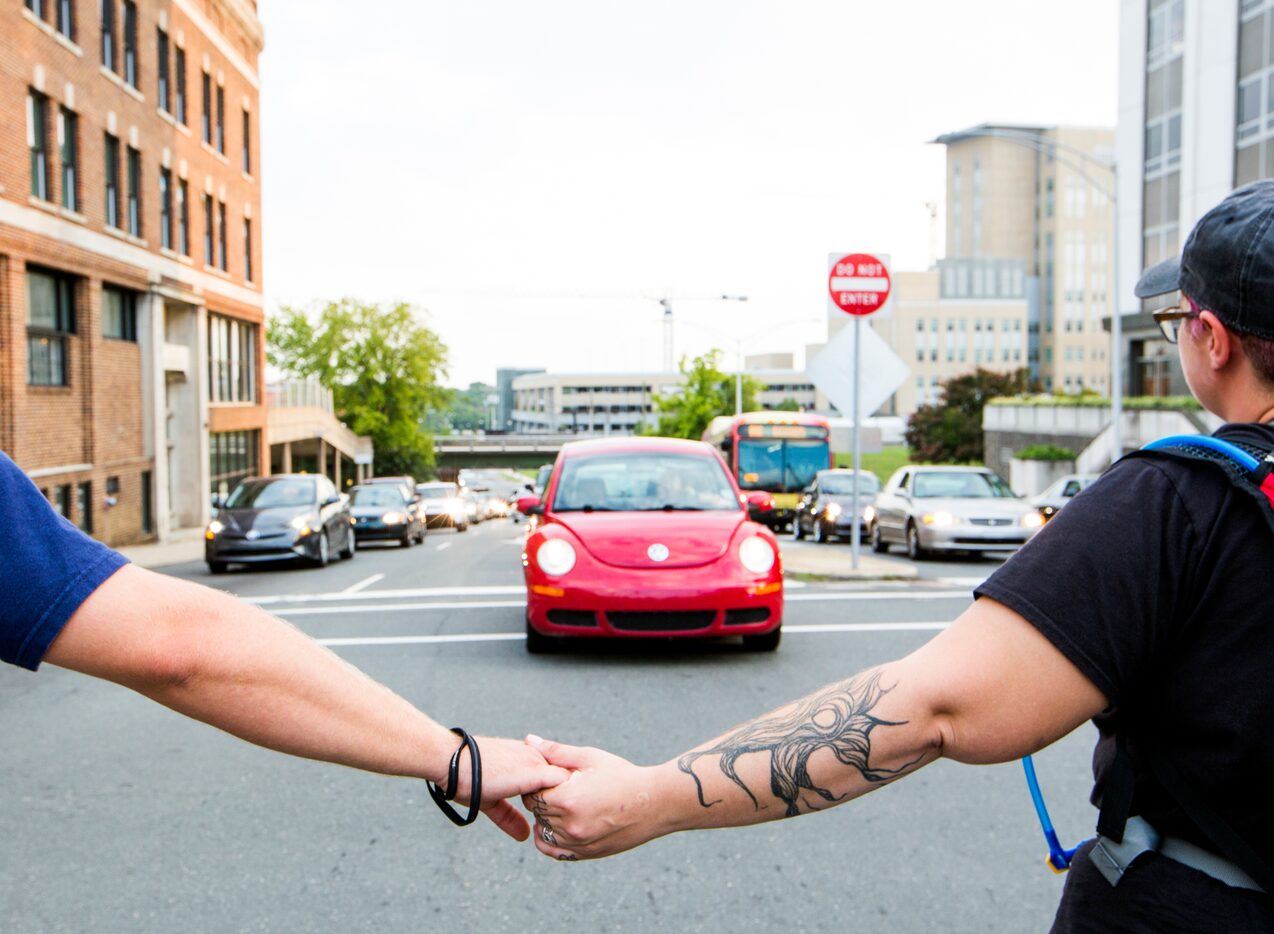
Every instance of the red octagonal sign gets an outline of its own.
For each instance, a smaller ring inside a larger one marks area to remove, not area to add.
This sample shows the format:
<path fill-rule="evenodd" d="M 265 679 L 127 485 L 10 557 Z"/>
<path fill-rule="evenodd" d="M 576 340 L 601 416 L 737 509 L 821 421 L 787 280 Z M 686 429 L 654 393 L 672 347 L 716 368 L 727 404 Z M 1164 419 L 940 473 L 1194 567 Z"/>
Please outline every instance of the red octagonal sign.
<path fill-rule="evenodd" d="M 867 316 L 879 310 L 885 305 L 891 290 L 891 280 L 887 265 L 875 256 L 868 254 L 848 254 L 835 261 L 829 273 L 829 291 L 831 299 L 843 311 L 854 316 Z"/>

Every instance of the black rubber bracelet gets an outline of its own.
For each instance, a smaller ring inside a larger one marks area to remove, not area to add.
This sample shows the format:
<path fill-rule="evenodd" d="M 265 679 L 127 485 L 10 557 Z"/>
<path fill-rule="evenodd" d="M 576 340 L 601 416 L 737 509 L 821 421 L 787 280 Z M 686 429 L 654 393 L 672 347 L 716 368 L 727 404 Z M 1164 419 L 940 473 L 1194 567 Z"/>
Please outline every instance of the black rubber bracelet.
<path fill-rule="evenodd" d="M 429 793 L 442 812 L 457 826 L 466 826 L 474 822 L 480 812 L 481 794 L 481 762 L 478 746 L 473 737 L 460 727 L 451 727 L 452 732 L 461 737 L 462 742 L 453 755 L 449 764 L 446 790 L 442 789 L 432 782 L 427 782 Z M 463 817 L 449 802 L 454 799 L 458 791 L 460 755 L 466 748 L 469 750 L 472 774 L 469 810 Z"/>

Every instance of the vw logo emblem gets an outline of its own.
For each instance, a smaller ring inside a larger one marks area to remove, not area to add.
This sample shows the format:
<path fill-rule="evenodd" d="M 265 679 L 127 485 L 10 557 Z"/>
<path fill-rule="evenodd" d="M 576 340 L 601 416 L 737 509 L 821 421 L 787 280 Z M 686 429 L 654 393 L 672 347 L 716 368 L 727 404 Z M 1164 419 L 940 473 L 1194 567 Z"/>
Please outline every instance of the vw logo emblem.
<path fill-rule="evenodd" d="M 246 532 L 245 537 L 248 540 L 254 540 L 259 539 L 260 533 L 257 529 L 253 529 Z"/>
<path fill-rule="evenodd" d="M 647 550 L 647 555 L 652 561 L 661 562 L 666 561 L 670 554 L 669 550 L 666 545 L 660 543 L 656 543 L 649 546 Z"/>

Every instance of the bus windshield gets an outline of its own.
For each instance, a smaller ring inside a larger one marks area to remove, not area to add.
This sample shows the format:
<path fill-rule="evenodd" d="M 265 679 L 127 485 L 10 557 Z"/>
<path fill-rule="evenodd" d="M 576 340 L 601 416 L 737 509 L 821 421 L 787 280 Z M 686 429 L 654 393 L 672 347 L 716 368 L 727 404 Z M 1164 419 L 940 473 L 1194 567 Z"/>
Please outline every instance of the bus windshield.
<path fill-rule="evenodd" d="M 803 489 L 811 483 L 819 470 L 828 469 L 829 449 L 827 440 L 784 440 L 768 439 L 740 439 L 738 443 L 738 479 L 741 489 L 785 492 Z"/>

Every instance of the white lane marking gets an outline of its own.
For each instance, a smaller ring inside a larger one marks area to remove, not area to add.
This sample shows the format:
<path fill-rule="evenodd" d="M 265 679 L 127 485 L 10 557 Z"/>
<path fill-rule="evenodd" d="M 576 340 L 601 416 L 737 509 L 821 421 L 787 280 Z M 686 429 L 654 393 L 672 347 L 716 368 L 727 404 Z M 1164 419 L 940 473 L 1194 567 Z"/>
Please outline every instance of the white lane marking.
<path fill-rule="evenodd" d="M 436 550 L 439 551 L 445 550 L 451 547 L 452 543 L 450 542 L 443 542 L 436 546 Z"/>
<path fill-rule="evenodd" d="M 286 607 L 273 610 L 276 615 L 288 617 L 307 615 L 327 615 L 416 611 L 521 608 L 525 607 L 525 600 L 512 601 L 427 602 L 423 603 L 308 607 Z"/>
<path fill-rule="evenodd" d="M 801 581 L 784 579 L 784 586 L 785 590 L 792 589 L 801 589 L 807 587 L 808 583 Z"/>
<path fill-rule="evenodd" d="M 970 596 L 969 592 L 964 590 L 954 591 L 885 591 L 806 593 L 785 595 L 785 600 L 792 602 L 816 602 L 872 600 L 916 600 L 966 598 Z"/>
<path fill-rule="evenodd" d="M 339 592 L 258 596 L 246 596 L 239 598 L 244 602 L 261 606 L 279 603 L 293 603 L 326 602 L 349 599 L 363 600 L 370 599 L 395 599 L 425 597 L 492 596 L 525 594 L 525 584 L 513 585 L 440 587 L 384 590 L 370 593 L 347 594 Z"/>
<path fill-rule="evenodd" d="M 945 577 L 937 578 L 936 582 L 940 583 L 947 586 L 957 586 L 975 588 L 985 582 L 988 578 L 985 576 L 981 577 Z"/>
<path fill-rule="evenodd" d="M 444 644 L 510 641 L 524 641 L 524 633 L 476 633 L 471 634 L 375 637 L 331 638 L 316 640 L 321 644 L 334 647 L 349 646 L 381 646 L 415 644 Z M 862 624 L 837 624 L 783 627 L 784 634 L 813 634 L 900 631 L 937 631 L 950 627 L 950 622 L 930 622 Z"/>
<path fill-rule="evenodd" d="M 365 589 L 381 580 L 386 576 L 382 572 L 371 576 L 345 589 L 341 593 L 346 595 L 356 593 Z"/>

